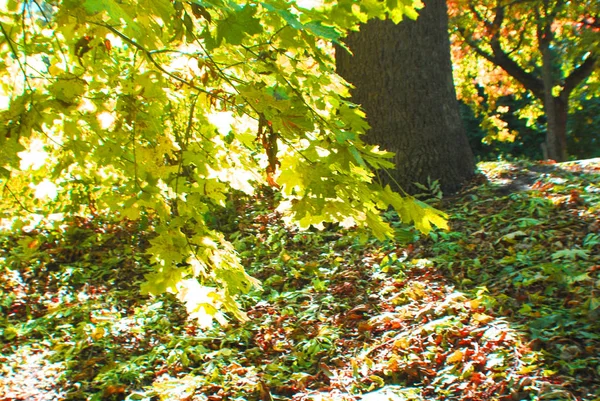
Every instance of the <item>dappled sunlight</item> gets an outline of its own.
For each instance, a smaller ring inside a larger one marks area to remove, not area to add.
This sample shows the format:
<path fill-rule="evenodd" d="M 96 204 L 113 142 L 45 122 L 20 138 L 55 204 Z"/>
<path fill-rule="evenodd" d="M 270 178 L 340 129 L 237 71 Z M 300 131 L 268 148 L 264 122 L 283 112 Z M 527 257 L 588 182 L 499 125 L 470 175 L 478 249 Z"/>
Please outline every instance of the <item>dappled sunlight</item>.
<path fill-rule="evenodd" d="M 593 372 L 600 345 L 597 333 L 598 293 L 593 284 L 600 279 L 598 266 L 598 228 L 587 227 L 597 221 L 596 192 L 583 190 L 598 186 L 597 162 L 583 166 L 561 165 L 537 175 L 538 188 L 496 194 L 496 178 L 539 170 L 544 165 L 522 162 L 517 172 L 512 164 L 483 164 L 479 168 L 490 173 L 488 182 L 469 189 L 450 205 L 452 231 L 433 230 L 429 236 L 420 238 L 393 214 L 387 216 L 401 241 L 376 241 L 354 229 L 299 230 L 282 222 L 271 197 L 262 195 L 238 199 L 236 211 L 226 209 L 214 219 L 224 222 L 232 212 L 237 216 L 231 239 L 249 273 L 261 280 L 262 287 L 241 298 L 247 321 L 223 320 L 221 325 L 209 325 L 212 318 L 227 318 L 207 309 L 218 308 L 222 295 L 194 279 L 184 280 L 177 297 L 183 298 L 188 313 L 171 295 L 141 296 L 138 289 L 150 267 L 141 256 L 145 242 L 154 235 L 131 223 L 127 228 L 98 220 L 64 221 L 61 231 L 38 231 L 21 236 L 3 236 L 0 259 L 5 266 L 22 266 L 2 276 L 3 303 L 9 303 L 8 322 L 3 328 L 4 344 L 19 344 L 8 356 L 10 362 L 0 383 L 14 392 L 49 400 L 61 393 L 67 396 L 134 394 L 140 397 L 174 397 L 257 398 L 268 392 L 273 399 L 315 400 L 370 400 L 383 394 L 412 395 L 418 400 L 460 397 L 484 401 L 518 394 L 524 400 L 560 395 L 561 399 L 588 399 L 599 388 L 598 376 Z M 539 196 L 568 196 L 575 187 L 581 190 L 582 202 L 536 202 Z M 37 356 L 38 336 L 52 350 L 51 365 Z M 47 371 L 47 382 L 27 387 L 27 378 Z M 218 247 L 216 240 L 206 237 L 206 247 Z M 204 270 L 204 266 L 192 264 L 188 268 Z"/>
<path fill-rule="evenodd" d="M 36 190 L 34 196 L 38 199 L 43 200 L 47 198 L 52 200 L 56 198 L 58 194 L 58 188 L 56 184 L 48 180 L 43 180 L 43 181 L 32 187 Z"/>
<path fill-rule="evenodd" d="M 598 160 L 563 163 L 516 160 L 479 164 L 479 177 L 459 188 L 473 174 L 474 162 L 457 113 L 434 115 L 454 107 L 443 2 L 399 1 L 306 0 L 290 1 L 6 1 L 0 2 L 0 400 L 373 401 L 384 400 L 596 400 L 600 392 L 600 164 Z M 597 100 L 574 88 L 581 82 L 597 85 L 596 58 L 584 49 L 598 31 L 573 25 L 585 38 L 576 49 L 547 47 L 554 59 L 576 63 L 544 70 L 545 78 L 574 73 L 566 85 L 537 79 L 537 58 L 521 68 L 536 79 L 530 99 L 503 71 L 458 49 L 459 85 L 475 136 L 495 140 L 477 151 L 480 158 L 503 147 L 522 151 L 525 135 L 528 155 L 542 152 L 540 132 L 553 127 L 541 107 L 544 87 L 572 102 L 589 132 Z M 409 19 L 422 33 L 394 43 L 363 43 L 373 53 L 362 62 L 353 61 L 346 66 L 359 75 L 374 71 L 381 50 L 423 50 L 423 64 L 397 57 L 373 77 L 384 86 L 367 85 L 366 96 L 384 100 L 367 117 L 359 91 L 341 77 L 345 45 L 366 33 L 369 19 L 396 33 L 393 23 Z M 472 0 L 449 1 L 451 15 L 479 40 L 487 39 L 487 29 L 474 26 L 497 11 L 499 50 L 515 35 L 527 39 L 548 8 L 504 18 L 503 8 L 529 9 L 530 2 L 474 4 L 465 14 L 456 7 Z M 404 118 L 386 138 L 398 136 L 397 158 L 371 137 L 379 120 Z M 592 23 L 578 2 L 556 3 L 574 19 Z M 538 38 L 510 56 L 526 62 Z M 596 142 L 588 133 L 569 138 L 582 149 Z M 420 82 L 395 79 L 395 72 L 433 76 Z M 527 15 L 522 31 L 501 25 Z M 441 88 L 445 89 L 424 105 L 405 111 Z M 413 165 L 395 175 L 393 160 Z M 411 83 L 411 89 L 394 89 L 392 82 Z M 554 32 L 574 38 L 562 23 Z M 549 140 L 544 150 L 565 152 Z M 409 101 L 396 107 L 393 96 Z M 425 118 L 416 108 L 435 112 Z M 489 14 L 472 17 L 489 5 Z M 501 95 L 517 95 L 503 103 Z M 399 133 L 411 125 L 418 130 Z"/>
<path fill-rule="evenodd" d="M 114 126 L 115 120 L 116 122 L 116 117 L 114 113 L 111 113 L 107 111 L 101 113 L 97 116 L 99 123 L 100 121 L 100 126 L 103 130 L 107 130 Z"/>
<path fill-rule="evenodd" d="M 27 150 L 18 153 L 20 159 L 20 170 L 26 170 L 31 169 L 36 170 L 40 168 L 45 164 L 48 157 L 48 153 L 43 148 L 47 145 L 43 140 L 39 139 L 32 139 L 28 145 Z"/>

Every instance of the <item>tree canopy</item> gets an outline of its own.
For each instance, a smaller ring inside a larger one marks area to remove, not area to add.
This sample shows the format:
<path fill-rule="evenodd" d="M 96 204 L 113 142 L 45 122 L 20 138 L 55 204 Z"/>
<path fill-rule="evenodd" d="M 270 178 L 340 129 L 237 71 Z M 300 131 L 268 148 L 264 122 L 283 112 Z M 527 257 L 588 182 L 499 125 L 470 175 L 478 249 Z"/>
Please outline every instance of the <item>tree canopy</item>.
<path fill-rule="evenodd" d="M 1 113 L 0 150 L 3 212 L 18 229 L 29 222 L 18 217 L 23 210 L 36 213 L 45 224 L 66 215 L 109 216 L 118 220 L 151 222 L 155 235 L 148 250 L 156 269 L 146 276 L 145 293 L 174 292 L 186 305 L 190 314 L 206 324 L 226 321 L 222 311 L 243 319 L 234 297 L 259 284 L 245 272 L 233 248 L 210 222 L 210 214 L 238 191 L 249 194 L 264 184 L 280 191 L 283 200 L 278 210 L 304 228 L 329 221 L 371 229 L 380 238 L 393 236 L 393 230 L 379 214 L 392 205 L 404 221 L 427 233 L 433 225 L 446 226 L 443 214 L 409 197 L 403 197 L 376 182 L 371 168 L 391 168 L 390 154 L 360 140 L 368 126 L 360 109 L 348 100 L 348 85 L 335 74 L 331 48 L 345 34 L 370 18 L 391 18 L 395 23 L 407 16 L 415 19 L 419 1 L 326 2 L 317 8 L 286 1 L 138 1 L 91 0 L 63 2 L 9 1 L 1 14 L 0 79 L 4 96 Z"/>

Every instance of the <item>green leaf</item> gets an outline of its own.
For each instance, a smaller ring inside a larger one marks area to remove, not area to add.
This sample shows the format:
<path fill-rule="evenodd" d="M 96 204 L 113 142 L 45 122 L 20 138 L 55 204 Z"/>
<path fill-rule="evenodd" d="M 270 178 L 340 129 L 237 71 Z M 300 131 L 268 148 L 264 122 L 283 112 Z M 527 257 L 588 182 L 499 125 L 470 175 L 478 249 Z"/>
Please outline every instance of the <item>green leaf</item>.
<path fill-rule="evenodd" d="M 53 94 L 56 99 L 69 106 L 74 106 L 78 102 L 79 98 L 86 91 L 86 84 L 83 80 L 70 76 L 62 79 L 58 79 L 49 87 L 49 91 Z"/>
<path fill-rule="evenodd" d="M 309 31 L 313 34 L 322 38 L 330 40 L 337 43 L 340 38 L 341 38 L 341 34 L 335 27 L 323 25 L 320 21 L 312 21 L 305 24 L 304 28 Z"/>
<path fill-rule="evenodd" d="M 120 24 L 124 21 L 127 27 L 133 30 L 137 33 L 141 33 L 139 25 L 135 22 L 130 14 L 116 2 L 113 0 L 85 0 L 82 7 L 91 15 L 97 14 L 105 11 L 114 23 Z M 165 0 L 159 0 L 160 2 Z"/>
<path fill-rule="evenodd" d="M 398 194 L 394 193 L 389 186 L 385 187 L 382 198 L 397 211 L 402 221 L 407 224 L 414 222 L 415 228 L 424 234 L 428 234 L 432 230 L 432 226 L 436 226 L 442 229 L 448 230 L 447 214 L 411 197 L 402 197 Z"/>
<path fill-rule="evenodd" d="M 349 147 L 348 145 L 348 149 L 351 154 L 360 166 L 365 167 L 366 167 L 366 165 L 360 153 L 357 148 L 353 145 L 350 145 Z"/>
<path fill-rule="evenodd" d="M 217 24 L 217 43 L 220 43 L 222 39 L 231 44 L 236 45 L 240 45 L 245 37 L 255 35 L 261 33 L 263 29 L 260 20 L 254 17 L 256 11 L 256 7 L 250 5 L 246 5 L 235 12 L 230 13 L 226 19 L 220 20 Z"/>
<path fill-rule="evenodd" d="M 367 212 L 366 217 L 367 217 L 366 222 L 368 226 L 373 232 L 377 239 L 382 240 L 393 238 L 394 232 L 390 225 L 386 223 L 377 215 L 371 212 Z"/>
<path fill-rule="evenodd" d="M 553 260 L 562 259 L 577 260 L 575 259 L 579 258 L 586 261 L 589 257 L 589 250 L 573 249 L 565 249 L 554 252 L 551 256 Z"/>
<path fill-rule="evenodd" d="M 354 132 L 340 130 L 336 130 L 335 132 L 335 136 L 336 140 L 339 144 L 343 144 L 348 141 L 351 141 L 356 140 L 357 136 Z"/>
<path fill-rule="evenodd" d="M 293 28 L 299 30 L 304 28 L 303 24 L 298 20 L 297 16 L 290 12 L 289 10 L 280 8 L 272 4 L 264 2 L 259 3 L 268 11 L 277 13 L 289 26 Z"/>
<path fill-rule="evenodd" d="M 363 0 L 358 3 L 362 11 L 364 11 L 367 15 L 367 20 L 372 18 L 381 16 L 386 10 L 386 4 L 378 0 Z"/>
<path fill-rule="evenodd" d="M 212 287 L 203 286 L 195 279 L 182 280 L 179 284 L 177 296 L 179 300 L 185 304 L 189 318 L 196 320 L 202 328 L 208 328 L 212 326 L 213 320 L 217 320 L 222 325 L 226 324 L 226 320 L 222 313 L 219 311 L 223 298 L 216 288 Z"/>
<path fill-rule="evenodd" d="M 175 267 L 167 266 L 155 272 L 149 273 L 144 276 L 146 281 L 141 286 L 141 290 L 142 294 L 148 294 L 156 296 L 168 292 L 177 293 L 177 285 L 180 283 L 184 276 L 184 270 Z"/>

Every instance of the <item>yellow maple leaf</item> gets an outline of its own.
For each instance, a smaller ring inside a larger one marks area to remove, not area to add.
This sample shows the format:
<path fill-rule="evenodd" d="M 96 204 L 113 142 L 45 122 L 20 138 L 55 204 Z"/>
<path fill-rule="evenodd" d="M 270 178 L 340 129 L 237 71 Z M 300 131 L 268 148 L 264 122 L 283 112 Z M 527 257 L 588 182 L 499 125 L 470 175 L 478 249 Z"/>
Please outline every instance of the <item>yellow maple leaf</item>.
<path fill-rule="evenodd" d="M 446 360 L 449 363 L 456 363 L 462 361 L 464 354 L 461 350 L 457 350 L 451 354 Z"/>
<path fill-rule="evenodd" d="M 476 322 L 484 324 L 489 322 L 494 319 L 493 318 L 493 317 L 486 314 L 478 313 L 474 313 L 472 317 Z"/>

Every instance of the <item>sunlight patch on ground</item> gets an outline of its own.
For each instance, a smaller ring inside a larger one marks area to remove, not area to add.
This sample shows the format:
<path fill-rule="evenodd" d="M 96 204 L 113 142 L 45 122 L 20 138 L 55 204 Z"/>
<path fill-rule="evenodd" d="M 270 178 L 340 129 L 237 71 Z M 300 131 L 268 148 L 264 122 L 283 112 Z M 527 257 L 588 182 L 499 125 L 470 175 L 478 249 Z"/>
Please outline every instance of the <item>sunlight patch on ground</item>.
<path fill-rule="evenodd" d="M 29 346 L 20 347 L 16 352 L 7 356 L 1 355 L 0 372 L 0 398 L 5 399 L 47 401 L 60 399 L 64 399 L 64 393 L 60 392 L 61 387 L 57 385 L 60 381 L 60 377 L 65 369 L 64 362 L 59 362 L 53 363 L 49 362 L 51 352 L 46 349 L 35 349 Z"/>

